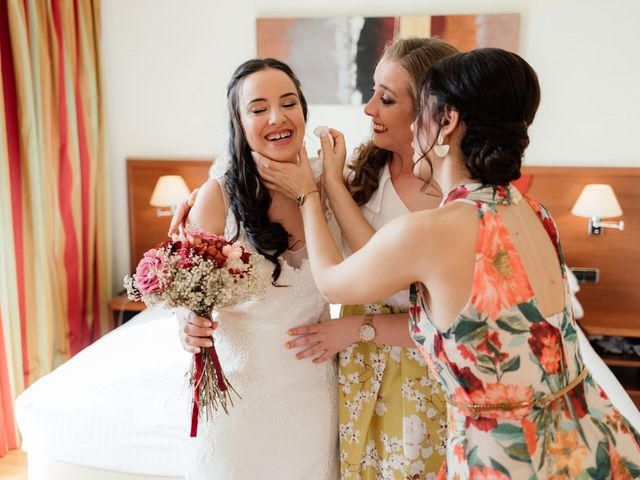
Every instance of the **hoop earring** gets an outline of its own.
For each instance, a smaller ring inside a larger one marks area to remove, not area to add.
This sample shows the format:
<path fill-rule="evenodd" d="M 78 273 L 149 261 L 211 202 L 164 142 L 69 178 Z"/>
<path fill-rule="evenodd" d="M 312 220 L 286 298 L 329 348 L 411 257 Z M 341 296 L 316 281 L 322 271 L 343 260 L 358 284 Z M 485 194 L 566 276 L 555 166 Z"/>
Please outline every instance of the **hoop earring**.
<path fill-rule="evenodd" d="M 433 148 L 434 152 L 437 156 L 442 158 L 446 156 L 448 154 L 450 145 L 446 144 L 443 144 L 444 140 L 442 131 L 441 130 L 438 136 L 437 143 Z"/>

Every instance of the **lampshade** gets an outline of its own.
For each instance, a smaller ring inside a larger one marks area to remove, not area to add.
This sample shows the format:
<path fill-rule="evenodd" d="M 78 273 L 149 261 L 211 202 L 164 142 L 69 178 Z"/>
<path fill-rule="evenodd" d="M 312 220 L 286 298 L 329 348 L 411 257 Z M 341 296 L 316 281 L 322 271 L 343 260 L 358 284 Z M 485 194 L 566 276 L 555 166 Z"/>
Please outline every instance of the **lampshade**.
<path fill-rule="evenodd" d="M 150 205 L 156 207 L 170 207 L 177 204 L 189 195 L 190 191 L 182 177 L 178 175 L 167 175 L 159 177 L 152 194 L 150 201 Z"/>
<path fill-rule="evenodd" d="M 583 189 L 571 211 L 573 215 L 584 217 L 608 218 L 621 216 L 623 213 L 611 186 L 606 184 L 588 184 Z"/>

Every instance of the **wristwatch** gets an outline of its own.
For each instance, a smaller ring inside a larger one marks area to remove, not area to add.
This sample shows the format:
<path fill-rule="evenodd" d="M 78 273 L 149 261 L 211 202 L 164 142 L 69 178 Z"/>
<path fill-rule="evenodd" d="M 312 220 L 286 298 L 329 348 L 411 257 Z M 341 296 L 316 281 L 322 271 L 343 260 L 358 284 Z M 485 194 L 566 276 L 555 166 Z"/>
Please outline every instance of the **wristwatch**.
<path fill-rule="evenodd" d="M 358 334 L 361 341 L 365 343 L 371 343 L 374 339 L 376 335 L 376 331 L 372 324 L 373 318 L 373 313 L 367 313 L 364 317 L 362 325 L 359 327 Z"/>

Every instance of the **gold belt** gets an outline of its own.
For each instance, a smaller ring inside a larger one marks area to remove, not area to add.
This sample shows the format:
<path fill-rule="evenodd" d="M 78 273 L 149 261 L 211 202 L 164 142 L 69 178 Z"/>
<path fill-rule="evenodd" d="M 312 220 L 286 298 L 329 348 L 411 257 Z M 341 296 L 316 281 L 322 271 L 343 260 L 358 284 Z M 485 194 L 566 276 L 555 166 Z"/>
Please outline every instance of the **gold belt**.
<path fill-rule="evenodd" d="M 589 372 L 584 367 L 579 374 L 574 379 L 561 389 L 532 401 L 508 402 L 504 402 L 493 404 L 472 404 L 466 405 L 446 398 L 447 403 L 458 408 L 471 412 L 474 418 L 478 418 L 482 412 L 489 411 L 507 411 L 516 410 L 522 408 L 529 408 L 535 406 L 545 409 L 556 400 L 568 393 L 581 383 Z M 550 415 L 545 415 L 544 448 L 548 448 L 551 439 L 550 434 L 550 424 L 551 420 Z M 547 458 L 547 475 L 551 478 L 551 462 Z"/>
<path fill-rule="evenodd" d="M 478 417 L 480 413 L 487 411 L 509 411 L 536 406 L 538 407 L 545 408 L 559 398 L 572 390 L 584 380 L 588 373 L 588 369 L 584 368 L 574 379 L 561 389 L 532 401 L 508 402 L 504 402 L 492 404 L 465 404 L 457 402 L 449 398 L 446 398 L 447 403 L 457 408 L 472 412 L 474 417 Z"/>

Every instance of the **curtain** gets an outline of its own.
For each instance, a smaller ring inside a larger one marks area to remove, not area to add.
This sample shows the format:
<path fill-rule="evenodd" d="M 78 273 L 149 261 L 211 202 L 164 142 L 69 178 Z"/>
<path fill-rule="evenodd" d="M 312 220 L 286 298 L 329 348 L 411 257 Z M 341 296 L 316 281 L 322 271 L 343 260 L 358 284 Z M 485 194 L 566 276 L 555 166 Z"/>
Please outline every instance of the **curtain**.
<path fill-rule="evenodd" d="M 107 193 L 99 48 L 100 28 L 100 0 L 0 0 L 0 384 L 0 456 L 18 444 L 12 405 L 14 398 L 30 384 L 88 345 L 111 327 L 106 308 L 110 290 L 110 261 L 107 202 Z"/>

